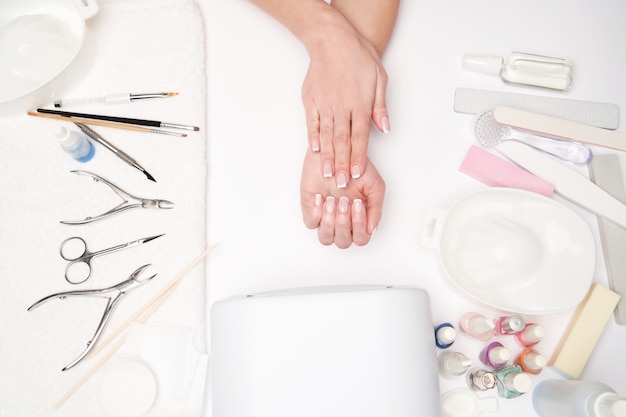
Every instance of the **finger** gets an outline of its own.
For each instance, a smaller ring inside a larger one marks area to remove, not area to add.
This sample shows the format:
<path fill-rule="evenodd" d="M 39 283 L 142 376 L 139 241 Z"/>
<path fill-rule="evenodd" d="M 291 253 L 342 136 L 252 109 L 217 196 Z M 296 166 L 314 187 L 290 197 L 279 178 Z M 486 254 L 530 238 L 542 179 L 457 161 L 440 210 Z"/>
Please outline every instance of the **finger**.
<path fill-rule="evenodd" d="M 322 215 L 322 208 L 323 196 L 320 194 L 315 194 L 314 196 L 308 195 L 302 199 L 301 204 L 302 212 L 303 216 L 303 220 L 307 228 L 312 229 L 317 228 L 320 224 L 321 219 Z"/>
<path fill-rule="evenodd" d="M 311 107 L 305 109 L 306 114 L 306 118 L 307 134 L 308 141 L 311 151 L 316 152 L 320 152 L 320 118 L 319 114 L 317 110 L 314 106 L 305 106 L 306 107 Z"/>
<path fill-rule="evenodd" d="M 320 225 L 318 229 L 318 238 L 320 242 L 324 245 L 331 245 L 334 241 L 334 234 L 335 212 L 335 198 L 329 195 L 324 202 L 323 207 Z"/>
<path fill-rule="evenodd" d="M 320 147 L 320 158 L 322 166 L 322 173 L 325 178 L 329 178 L 333 176 L 335 171 L 334 166 L 335 154 L 333 141 L 334 135 L 334 120 L 332 112 L 320 112 L 320 127 L 319 131 Z"/>
<path fill-rule="evenodd" d="M 349 182 L 348 178 L 350 171 L 351 143 L 351 136 L 350 132 L 351 128 L 351 114 L 348 112 L 344 114 L 335 114 L 334 125 L 334 134 L 333 143 L 335 155 L 334 156 L 334 166 L 336 185 L 339 188 L 345 188 Z"/>
<path fill-rule="evenodd" d="M 367 213 L 364 205 L 361 199 L 355 199 L 352 204 L 352 208 L 351 212 L 352 218 L 351 217 L 352 227 L 352 239 L 355 244 L 359 246 L 362 246 L 368 243 L 372 235 L 367 231 Z"/>
<path fill-rule="evenodd" d="M 365 193 L 367 198 L 366 208 L 367 214 L 367 233 L 371 235 L 374 233 L 382 216 L 382 210 L 386 185 L 381 177 L 381 179 L 367 189 Z"/>
<path fill-rule="evenodd" d="M 352 242 L 352 227 L 350 209 L 350 203 L 348 197 L 343 196 L 339 200 L 336 210 L 335 221 L 335 233 L 334 240 L 337 247 L 344 249 L 349 247 Z"/>
<path fill-rule="evenodd" d="M 370 130 L 370 114 L 364 111 L 359 112 L 354 112 L 352 120 L 351 145 L 350 172 L 351 178 L 356 179 L 362 176 L 366 166 L 367 152 Z"/>
<path fill-rule="evenodd" d="M 388 80 L 386 72 L 381 68 L 378 75 L 375 93 L 374 104 L 372 111 L 372 119 L 374 123 L 381 132 L 386 133 L 390 132 L 391 129 L 389 119 L 389 115 L 386 102 L 386 92 Z"/>

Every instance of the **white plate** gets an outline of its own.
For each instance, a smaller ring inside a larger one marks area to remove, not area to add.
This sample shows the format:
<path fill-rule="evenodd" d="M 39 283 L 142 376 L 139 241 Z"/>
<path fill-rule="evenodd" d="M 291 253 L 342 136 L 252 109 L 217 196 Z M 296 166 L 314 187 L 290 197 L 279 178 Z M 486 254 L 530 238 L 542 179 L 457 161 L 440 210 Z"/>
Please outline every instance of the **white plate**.
<path fill-rule="evenodd" d="M 596 253 L 595 241 L 589 226 L 576 213 L 551 199 L 528 191 L 504 188 L 491 188 L 472 193 L 460 200 L 448 210 L 433 209 L 428 212 L 421 244 L 438 250 L 443 268 L 453 284 L 465 294 L 496 309 L 525 314 L 543 314 L 567 311 L 577 306 L 587 293 L 595 271 Z"/>

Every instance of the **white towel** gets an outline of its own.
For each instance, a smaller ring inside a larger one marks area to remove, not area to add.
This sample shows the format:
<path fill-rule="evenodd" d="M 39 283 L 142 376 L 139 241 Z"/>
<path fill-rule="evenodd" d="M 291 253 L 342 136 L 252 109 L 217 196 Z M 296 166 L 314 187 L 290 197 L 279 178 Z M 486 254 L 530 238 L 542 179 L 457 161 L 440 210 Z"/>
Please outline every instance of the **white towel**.
<path fill-rule="evenodd" d="M 96 361 L 92 358 L 63 373 L 61 369 L 79 354 L 93 335 L 106 303 L 102 298 L 79 298 L 51 301 L 30 312 L 26 308 L 44 296 L 61 291 L 107 287 L 126 279 L 137 268 L 148 263 L 153 264 L 145 273 L 158 274 L 151 282 L 128 293 L 115 310 L 102 341 L 157 293 L 206 248 L 206 93 L 204 24 L 197 4 L 192 0 L 108 0 L 101 3 L 99 12 L 88 23 L 95 61 L 80 83 L 64 97 L 85 97 L 121 93 L 180 92 L 179 96 L 127 104 L 74 107 L 66 110 L 150 119 L 199 126 L 200 130 L 182 138 L 92 126 L 97 132 L 134 158 L 157 179 L 156 185 L 97 143 L 95 159 L 83 164 L 76 162 L 62 151 L 53 134 L 54 127 L 62 125 L 75 129 L 70 123 L 26 116 L 0 118 L 0 414 L 14 417 L 46 415 L 63 416 L 103 416 L 96 400 L 97 374 L 86 383 L 54 414 L 51 408 Z M 188 274 L 179 288 L 148 321 L 193 329 L 197 350 L 205 351 L 205 276 L 202 262 Z M 80 285 L 70 285 L 62 278 L 66 262 L 59 256 L 58 245 L 69 236 L 84 236 L 91 251 L 162 233 L 166 235 L 141 246 L 94 258 L 92 279 Z M 83 169 L 101 175 L 130 193 L 141 197 L 166 199 L 176 203 L 173 210 L 134 209 L 88 225 L 68 226 L 58 222 L 99 213 L 116 205 L 120 200 L 107 186 L 68 172 L 74 169 Z"/>

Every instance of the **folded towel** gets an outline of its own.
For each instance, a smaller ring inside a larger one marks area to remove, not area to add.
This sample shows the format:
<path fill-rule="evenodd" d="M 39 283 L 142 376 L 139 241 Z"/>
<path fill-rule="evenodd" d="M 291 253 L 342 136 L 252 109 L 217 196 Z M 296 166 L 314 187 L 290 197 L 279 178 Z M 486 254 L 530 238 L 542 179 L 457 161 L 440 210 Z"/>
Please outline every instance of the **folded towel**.
<path fill-rule="evenodd" d="M 23 115 L 0 120 L 0 320 L 0 415 L 23 416 L 52 415 L 52 407 L 97 360 L 93 357 L 64 373 L 60 370 L 77 356 L 92 337 L 107 302 L 97 297 L 54 300 L 27 313 L 27 308 L 38 299 L 55 292 L 106 287 L 124 280 L 138 267 L 150 263 L 147 273 L 157 275 L 151 282 L 128 293 L 115 310 L 101 341 L 105 339 L 166 285 L 206 248 L 206 107 L 205 34 L 201 11 L 193 0 L 102 0 L 98 14 L 87 22 L 89 36 L 83 52 L 92 54 L 93 62 L 76 86 L 60 98 L 89 97 L 120 93 L 180 92 L 178 96 L 126 104 L 78 106 L 66 110 L 150 119 L 199 126 L 200 130 L 182 138 L 93 126 L 94 130 L 135 159 L 157 179 L 155 184 L 97 143 L 94 159 L 81 165 L 63 152 L 52 132 L 60 125 L 76 130 L 74 124 Z M 205 352 L 205 273 L 201 263 L 189 273 L 178 288 L 148 322 L 183 327 L 193 331 L 198 352 Z M 82 236 L 92 251 L 161 233 L 166 235 L 146 244 L 93 259 L 93 277 L 81 285 L 70 285 L 63 278 L 66 262 L 59 256 L 58 245 L 69 236 Z M 134 209 L 91 224 L 74 226 L 60 224 L 59 220 L 69 220 L 103 212 L 121 202 L 107 186 L 68 172 L 79 168 L 100 175 L 130 193 L 140 197 L 165 199 L 175 203 L 174 210 Z M 81 415 L 102 416 L 95 397 L 97 372 L 54 415 L 59 417 Z"/>

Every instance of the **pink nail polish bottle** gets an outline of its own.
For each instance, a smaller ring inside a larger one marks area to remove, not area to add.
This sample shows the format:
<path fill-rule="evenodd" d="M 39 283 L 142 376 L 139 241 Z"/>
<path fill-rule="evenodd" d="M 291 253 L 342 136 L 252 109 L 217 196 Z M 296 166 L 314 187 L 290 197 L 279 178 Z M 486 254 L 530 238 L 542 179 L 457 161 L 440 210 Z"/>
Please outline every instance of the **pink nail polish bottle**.
<path fill-rule="evenodd" d="M 538 324 L 532 323 L 527 323 L 523 330 L 515 334 L 516 338 L 522 345 L 526 347 L 533 346 L 545 337 L 546 331 L 545 327 Z"/>
<path fill-rule="evenodd" d="M 503 316 L 495 319 L 494 323 L 495 327 L 494 330 L 496 335 L 511 334 L 515 334 L 523 330 L 526 324 L 525 319 L 520 315 L 514 315 L 512 316 Z"/>
<path fill-rule="evenodd" d="M 468 312 L 463 315 L 460 320 L 460 329 L 469 336 L 479 340 L 490 340 L 494 335 L 494 322 L 475 312 Z"/>

